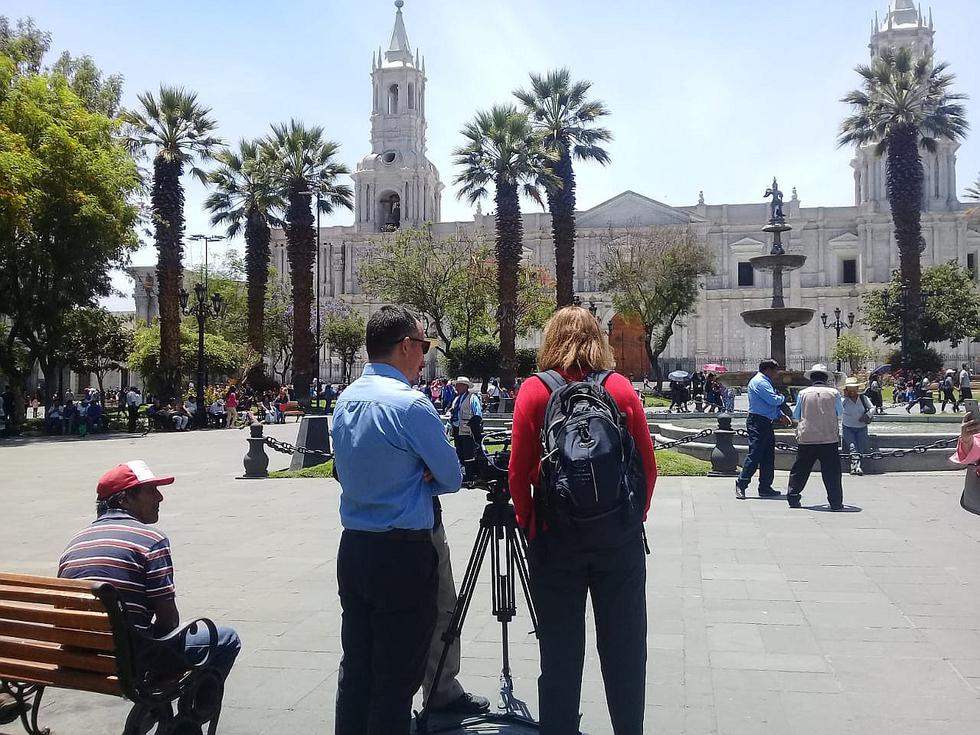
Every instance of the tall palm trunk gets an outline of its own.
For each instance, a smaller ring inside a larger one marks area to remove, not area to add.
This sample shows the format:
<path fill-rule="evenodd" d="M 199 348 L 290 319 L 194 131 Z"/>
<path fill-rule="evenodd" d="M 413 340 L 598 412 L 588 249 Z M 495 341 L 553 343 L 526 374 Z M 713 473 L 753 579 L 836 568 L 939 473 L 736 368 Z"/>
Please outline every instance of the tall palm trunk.
<path fill-rule="evenodd" d="M 315 236 L 309 194 L 298 193 L 307 190 L 305 182 L 290 187 L 285 232 L 287 239 L 287 251 L 290 268 L 293 312 L 293 338 L 292 381 L 298 397 L 305 405 L 308 401 L 314 355 L 313 338 L 310 325 L 311 308 L 313 297 L 313 264 L 315 253 Z"/>
<path fill-rule="evenodd" d="M 552 219 L 552 226 L 555 249 L 556 273 L 556 297 L 557 309 L 572 304 L 574 295 L 575 199 L 575 178 L 570 154 L 567 145 L 561 147 L 560 157 L 552 167 L 555 174 L 562 182 L 562 189 L 547 188 L 547 199 Z"/>
<path fill-rule="evenodd" d="M 516 308 L 519 264 L 522 250 L 523 228 L 516 184 L 498 181 L 495 188 L 496 214 L 496 247 L 500 337 L 500 378 L 502 386 L 510 389 L 514 388 L 516 373 Z"/>
<path fill-rule="evenodd" d="M 888 141 L 887 172 L 888 195 L 900 259 L 900 270 L 903 281 L 908 287 L 908 297 L 904 304 L 904 315 L 906 339 L 902 349 L 915 352 L 922 348 L 920 324 L 921 288 L 921 224 L 920 219 L 923 184 L 923 171 L 918 148 L 918 135 L 915 128 L 910 127 L 897 130 Z"/>
<path fill-rule="evenodd" d="M 178 395 L 181 380 L 180 369 L 181 348 L 180 343 L 180 320 L 179 291 L 183 282 L 182 241 L 184 230 L 184 193 L 180 181 L 183 169 L 182 163 L 157 156 L 154 160 L 154 174 L 151 195 L 151 200 L 158 257 L 157 271 L 160 330 L 159 390 L 166 401 Z"/>
<path fill-rule="evenodd" d="M 245 261 L 247 284 L 247 332 L 249 344 L 259 355 L 264 354 L 264 304 L 267 287 L 269 262 L 271 254 L 270 247 L 270 227 L 257 209 L 251 208 L 247 215 L 244 235 L 246 244 Z"/>

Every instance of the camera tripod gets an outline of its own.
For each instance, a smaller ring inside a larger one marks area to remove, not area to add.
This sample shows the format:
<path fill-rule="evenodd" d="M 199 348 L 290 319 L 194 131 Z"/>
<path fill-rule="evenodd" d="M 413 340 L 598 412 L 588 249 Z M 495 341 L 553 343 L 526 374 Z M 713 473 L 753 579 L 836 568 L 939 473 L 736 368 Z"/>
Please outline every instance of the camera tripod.
<path fill-rule="evenodd" d="M 442 637 L 444 644 L 429 696 L 437 691 L 451 646 L 459 638 L 472 600 L 480 570 L 489 548 L 491 568 L 492 615 L 501 623 L 502 661 L 500 680 L 500 711 L 469 717 L 450 726 L 428 729 L 429 701 L 425 700 L 421 711 L 415 713 L 417 734 L 453 731 L 484 723 L 507 723 L 537 729 L 538 725 L 531 717 L 525 704 L 513 697 L 513 685 L 510 667 L 508 626 L 516 612 L 516 580 L 519 576 L 535 636 L 537 632 L 537 619 L 530 596 L 527 562 L 527 541 L 523 532 L 517 525 L 515 513 L 507 491 L 499 480 L 486 483 L 488 503 L 485 507 L 454 610 L 448 626 Z"/>

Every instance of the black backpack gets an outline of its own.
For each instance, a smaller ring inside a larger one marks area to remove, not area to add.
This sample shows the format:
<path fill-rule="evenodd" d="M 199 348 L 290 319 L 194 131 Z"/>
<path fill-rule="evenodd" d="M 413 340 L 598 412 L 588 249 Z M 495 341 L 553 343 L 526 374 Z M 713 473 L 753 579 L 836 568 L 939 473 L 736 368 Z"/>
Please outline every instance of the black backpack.
<path fill-rule="evenodd" d="M 593 373 L 581 381 L 568 383 L 556 370 L 535 374 L 549 390 L 550 397 L 545 410 L 541 436 L 542 449 L 539 480 L 535 495 L 537 506 L 538 531 L 546 521 L 550 530 L 570 539 L 584 549 L 615 548 L 635 539 L 642 525 L 646 486 L 643 465 L 627 426 L 627 418 L 604 387 L 609 371 Z"/>

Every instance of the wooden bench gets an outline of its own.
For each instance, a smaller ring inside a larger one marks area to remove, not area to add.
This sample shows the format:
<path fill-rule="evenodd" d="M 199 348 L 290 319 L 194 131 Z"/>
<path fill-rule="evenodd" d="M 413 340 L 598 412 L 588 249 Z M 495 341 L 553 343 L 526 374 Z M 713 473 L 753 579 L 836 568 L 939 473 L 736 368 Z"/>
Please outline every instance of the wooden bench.
<path fill-rule="evenodd" d="M 284 416 L 295 416 L 297 421 L 306 414 L 301 408 L 298 402 L 294 401 L 290 401 L 282 404 L 280 409 Z"/>
<path fill-rule="evenodd" d="M 39 728 L 37 721 L 45 688 L 52 687 L 124 697 L 134 703 L 125 724 L 123 735 L 143 735 L 156 726 L 155 735 L 172 735 L 183 732 L 201 732 L 206 723 L 208 735 L 215 734 L 223 695 L 223 679 L 219 671 L 209 664 L 210 654 L 195 662 L 179 657 L 183 672 L 164 679 L 140 670 L 134 651 L 134 644 L 146 651 L 204 627 L 210 632 L 212 652 L 217 644 L 217 631 L 211 620 L 199 619 L 161 639 L 151 639 L 130 626 L 114 588 L 106 583 L 14 574 L 0 574 L 0 691 L 12 696 L 24 711 L 19 719 L 28 735 L 47 735 L 50 730 Z M 171 647 L 167 645 L 169 659 L 177 661 Z M 171 704 L 179 699 L 176 714 Z"/>

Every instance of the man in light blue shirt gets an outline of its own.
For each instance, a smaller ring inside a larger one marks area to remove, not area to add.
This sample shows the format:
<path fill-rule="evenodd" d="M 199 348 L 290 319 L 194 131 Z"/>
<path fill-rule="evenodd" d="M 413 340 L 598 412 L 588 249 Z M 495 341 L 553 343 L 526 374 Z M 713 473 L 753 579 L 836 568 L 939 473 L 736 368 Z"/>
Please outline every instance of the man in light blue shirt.
<path fill-rule="evenodd" d="M 743 464 L 741 472 L 735 483 L 736 499 L 746 499 L 745 492 L 755 472 L 759 470 L 759 498 L 779 497 L 781 493 L 772 488 L 775 460 L 775 437 L 773 424 L 784 411 L 785 397 L 774 387 L 780 371 L 778 362 L 770 358 L 760 361 L 758 373 L 748 383 L 749 414 L 746 421 L 748 436 L 748 454 Z"/>
<path fill-rule="evenodd" d="M 410 387 L 423 366 L 430 344 L 418 319 L 402 307 L 384 306 L 368 319 L 366 341 L 369 362 L 362 375 L 341 394 L 334 408 L 333 433 L 336 472 L 341 484 L 340 515 L 343 530 L 337 559 L 339 593 L 342 609 L 341 639 L 343 650 L 336 705 L 336 734 L 341 735 L 409 735 L 413 695 L 422 684 L 428 651 L 437 620 L 438 555 L 432 539 L 434 496 L 457 491 L 463 479 L 456 455 L 445 434 L 442 422 L 428 397 Z"/>

